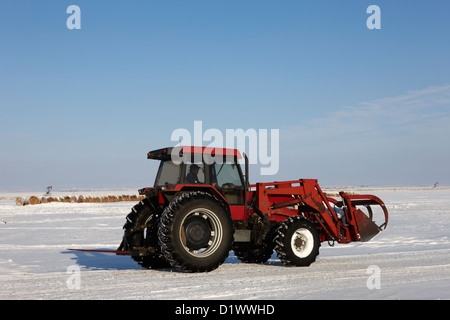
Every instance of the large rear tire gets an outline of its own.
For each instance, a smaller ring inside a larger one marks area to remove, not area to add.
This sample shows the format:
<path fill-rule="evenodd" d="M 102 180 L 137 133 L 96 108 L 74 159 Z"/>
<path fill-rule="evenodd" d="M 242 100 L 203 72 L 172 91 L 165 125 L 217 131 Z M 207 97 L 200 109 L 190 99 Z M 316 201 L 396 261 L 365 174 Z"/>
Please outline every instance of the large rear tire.
<path fill-rule="evenodd" d="M 317 256 L 319 255 L 320 241 L 318 230 L 312 222 L 302 217 L 290 217 L 281 223 L 277 230 L 277 234 L 275 239 L 276 245 L 275 249 L 280 260 L 287 266 L 308 266 L 315 261 Z"/>
<path fill-rule="evenodd" d="M 206 272 L 214 270 L 222 264 L 228 256 L 233 240 L 233 226 L 230 214 L 225 206 L 216 198 L 208 193 L 198 191 L 185 193 L 173 199 L 170 203 L 164 210 L 161 216 L 158 231 L 158 237 L 162 253 L 166 259 L 174 267 L 183 272 Z"/>

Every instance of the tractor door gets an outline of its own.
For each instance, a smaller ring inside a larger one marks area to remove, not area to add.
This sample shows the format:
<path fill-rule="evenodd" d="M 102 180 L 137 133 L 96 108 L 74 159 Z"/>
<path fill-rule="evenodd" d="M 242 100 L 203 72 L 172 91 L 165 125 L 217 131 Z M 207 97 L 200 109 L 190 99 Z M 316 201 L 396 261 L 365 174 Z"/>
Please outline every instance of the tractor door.
<path fill-rule="evenodd" d="M 231 205 L 244 205 L 244 182 L 242 172 L 239 164 L 235 163 L 227 162 L 222 163 L 214 163 L 211 167 L 212 172 L 211 176 L 212 180 L 212 185 L 221 192 Z"/>

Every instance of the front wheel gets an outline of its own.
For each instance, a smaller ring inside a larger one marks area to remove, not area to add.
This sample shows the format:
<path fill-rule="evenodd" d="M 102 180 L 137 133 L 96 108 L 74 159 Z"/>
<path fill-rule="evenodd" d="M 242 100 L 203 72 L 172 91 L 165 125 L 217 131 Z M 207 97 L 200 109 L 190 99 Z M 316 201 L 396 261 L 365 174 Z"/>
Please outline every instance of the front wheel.
<path fill-rule="evenodd" d="M 161 216 L 158 232 L 158 237 L 162 252 L 165 258 L 170 262 L 173 267 L 185 272 L 205 272 L 213 270 L 223 263 L 228 256 L 233 240 L 233 227 L 231 217 L 225 206 L 213 196 L 207 193 L 198 191 L 194 192 L 185 193 L 172 200 L 170 204 L 166 207 Z"/>
<path fill-rule="evenodd" d="M 315 261 L 319 253 L 320 239 L 317 229 L 312 222 L 302 217 L 290 217 L 281 223 L 277 230 L 277 234 L 275 239 L 276 245 L 275 249 L 280 259 L 285 265 L 292 266 L 308 266 Z"/>

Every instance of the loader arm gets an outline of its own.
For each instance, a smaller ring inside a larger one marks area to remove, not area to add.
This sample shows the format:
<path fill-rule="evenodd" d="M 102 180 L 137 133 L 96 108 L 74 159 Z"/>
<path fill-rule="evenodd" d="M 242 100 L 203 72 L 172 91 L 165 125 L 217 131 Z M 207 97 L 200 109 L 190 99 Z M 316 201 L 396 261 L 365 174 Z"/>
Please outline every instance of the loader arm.
<path fill-rule="evenodd" d="M 256 211 L 269 215 L 269 220 L 280 222 L 288 217 L 301 215 L 314 222 L 320 231 L 322 241 L 330 240 L 342 243 L 348 243 L 354 241 L 368 241 L 386 227 L 388 220 L 388 213 L 384 204 L 378 197 L 371 195 L 349 195 L 344 192 L 340 192 L 341 201 L 326 196 L 315 179 L 302 179 L 298 180 L 269 183 L 257 183 L 255 193 L 256 198 L 254 204 Z M 383 210 L 385 222 L 379 226 L 373 222 L 371 205 L 379 205 Z M 342 208 L 345 213 L 345 218 L 339 217 L 336 213 L 331 204 L 339 208 Z M 368 216 L 356 206 L 363 206 L 367 208 L 369 215 Z"/>

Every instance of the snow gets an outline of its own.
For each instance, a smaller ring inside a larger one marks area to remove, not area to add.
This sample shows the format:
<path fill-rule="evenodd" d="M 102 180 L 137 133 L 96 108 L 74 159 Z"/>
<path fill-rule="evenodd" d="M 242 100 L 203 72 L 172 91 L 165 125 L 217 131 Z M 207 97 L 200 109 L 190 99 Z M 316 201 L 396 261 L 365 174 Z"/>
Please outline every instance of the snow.
<path fill-rule="evenodd" d="M 391 188 L 355 191 L 375 194 L 385 202 L 391 215 L 387 229 L 369 242 L 330 246 L 323 242 L 318 260 L 309 267 L 299 268 L 283 266 L 275 254 L 265 265 L 243 264 L 231 253 L 225 263 L 216 270 L 208 273 L 190 274 L 182 273 L 173 269 L 151 270 L 143 269 L 127 256 L 117 256 L 109 254 L 68 251 L 67 248 L 101 249 L 116 249 L 122 238 L 122 226 L 134 202 L 98 203 L 53 203 L 30 206 L 16 206 L 13 198 L 24 194 L 0 194 L 0 299 L 187 299 L 191 300 L 212 299 L 280 300 L 303 299 L 450 299 L 450 188 Z M 93 195 L 95 191 L 75 194 Z M 106 194 L 117 194 L 112 191 L 101 191 Z"/>

